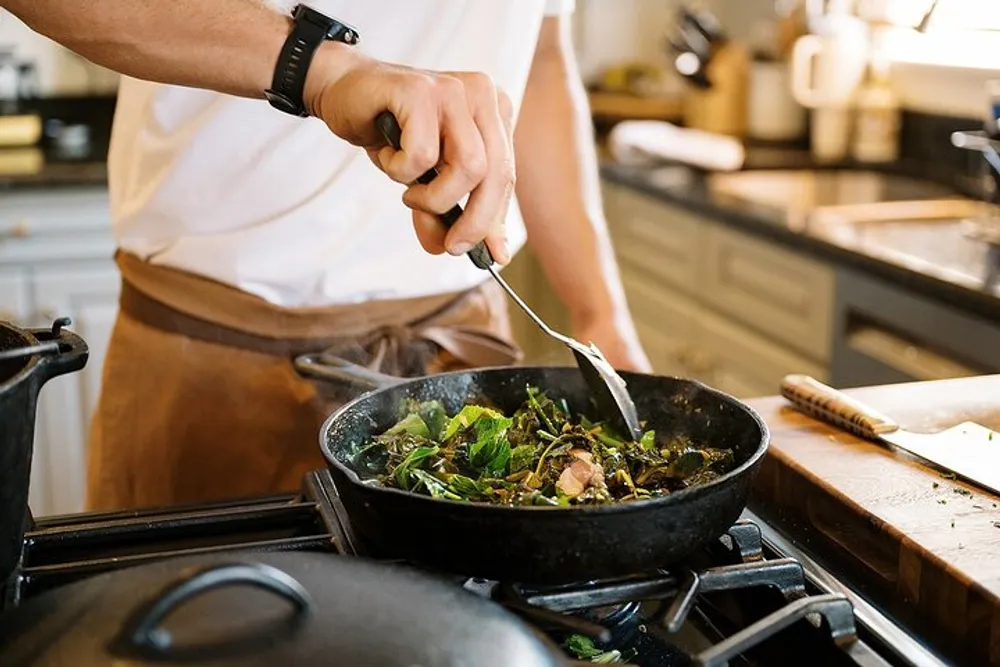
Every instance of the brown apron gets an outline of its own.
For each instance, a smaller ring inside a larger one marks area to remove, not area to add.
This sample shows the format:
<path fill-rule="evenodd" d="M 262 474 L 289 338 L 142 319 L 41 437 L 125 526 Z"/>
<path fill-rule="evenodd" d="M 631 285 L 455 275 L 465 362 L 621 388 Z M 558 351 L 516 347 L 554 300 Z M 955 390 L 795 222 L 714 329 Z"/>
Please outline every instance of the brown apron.
<path fill-rule="evenodd" d="M 294 356 L 310 352 L 328 352 L 386 373 L 409 376 L 471 367 L 516 364 L 522 352 L 512 342 L 505 297 L 491 282 L 465 293 L 325 308 L 285 309 L 220 283 L 174 269 L 154 266 L 122 251 L 115 257 L 123 278 L 120 306 L 103 369 L 101 394 L 91 426 L 89 445 L 88 510 L 130 509 L 232 499 L 262 494 L 297 491 L 303 474 L 324 465 L 318 446 L 319 427 L 336 405 L 313 382 L 298 375 L 291 364 Z"/>

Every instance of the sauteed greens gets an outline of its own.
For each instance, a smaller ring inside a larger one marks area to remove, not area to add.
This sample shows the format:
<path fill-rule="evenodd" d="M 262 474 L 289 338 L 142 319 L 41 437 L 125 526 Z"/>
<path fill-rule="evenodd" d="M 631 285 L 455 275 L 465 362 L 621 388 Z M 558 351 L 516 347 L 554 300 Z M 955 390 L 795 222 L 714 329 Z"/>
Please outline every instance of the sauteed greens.
<path fill-rule="evenodd" d="M 577 634 L 570 634 L 562 645 L 567 649 L 578 659 L 582 661 L 588 661 L 599 664 L 611 664 L 623 662 L 623 657 L 620 651 L 616 650 L 604 651 L 595 647 L 594 641 L 585 636 Z"/>
<path fill-rule="evenodd" d="M 486 404 L 469 404 L 450 417 L 439 401 L 418 402 L 409 398 L 402 407 L 400 420 L 386 431 L 352 451 L 353 466 L 386 486 L 446 499 L 508 505 L 568 505 L 613 503 L 655 497 L 710 481 L 734 467 L 733 451 L 697 446 L 680 435 L 660 441 L 653 430 L 646 431 L 639 442 L 626 441 L 606 425 L 572 414 L 564 401 L 555 401 L 537 388 L 527 387 L 525 402 L 509 416 Z"/>

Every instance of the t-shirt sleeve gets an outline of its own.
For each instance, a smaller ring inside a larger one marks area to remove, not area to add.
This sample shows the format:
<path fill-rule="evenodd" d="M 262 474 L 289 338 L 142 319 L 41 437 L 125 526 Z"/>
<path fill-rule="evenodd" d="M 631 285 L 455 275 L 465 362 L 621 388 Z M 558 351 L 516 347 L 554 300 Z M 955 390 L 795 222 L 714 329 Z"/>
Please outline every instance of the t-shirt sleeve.
<path fill-rule="evenodd" d="M 545 15 L 549 16 L 570 14 L 574 12 L 575 8 L 575 0 L 545 0 Z"/>

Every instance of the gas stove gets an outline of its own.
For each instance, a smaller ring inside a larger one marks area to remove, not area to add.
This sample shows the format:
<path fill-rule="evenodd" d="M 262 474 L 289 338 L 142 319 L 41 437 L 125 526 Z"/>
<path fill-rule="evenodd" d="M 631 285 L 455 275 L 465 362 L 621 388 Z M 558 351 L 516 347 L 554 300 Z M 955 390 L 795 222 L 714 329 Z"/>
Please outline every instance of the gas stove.
<path fill-rule="evenodd" d="M 750 665 L 861 665 L 866 667 L 905 665 L 935 666 L 947 664 L 790 543 L 749 511 L 714 543 L 680 567 L 625 578 L 540 588 L 473 578 L 454 573 L 426 572 L 498 603 L 558 641 L 572 658 L 586 656 L 597 662 L 622 662 L 640 667 Z M 160 510 L 79 514 L 39 519 L 26 535 L 20 567 L 3 588 L 0 609 L 11 609 L 41 593 L 95 574 L 171 557 L 234 551 L 326 551 L 333 557 L 368 557 L 362 543 L 354 534 L 328 471 L 308 473 L 298 494 Z"/>

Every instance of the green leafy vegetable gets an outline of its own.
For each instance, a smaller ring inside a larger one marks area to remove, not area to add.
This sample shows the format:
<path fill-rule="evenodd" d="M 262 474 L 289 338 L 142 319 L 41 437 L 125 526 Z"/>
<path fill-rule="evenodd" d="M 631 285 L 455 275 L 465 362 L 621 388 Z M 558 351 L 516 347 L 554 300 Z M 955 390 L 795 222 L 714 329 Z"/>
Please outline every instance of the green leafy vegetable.
<path fill-rule="evenodd" d="M 616 650 L 608 651 L 603 651 L 595 646 L 593 641 L 588 637 L 578 634 L 571 634 L 565 641 L 563 646 L 575 656 L 578 660 L 588 660 L 591 662 L 599 664 L 610 664 L 622 662 L 622 657 L 620 652 Z"/>
<path fill-rule="evenodd" d="M 442 403 L 436 400 L 422 402 L 412 399 L 407 399 L 404 404 L 404 408 L 403 412 L 407 415 L 414 414 L 418 415 L 427 426 L 429 433 L 427 437 L 433 440 L 437 440 L 441 438 L 443 431 L 449 420 L 445 409 Z"/>
<path fill-rule="evenodd" d="M 696 446 L 684 434 L 662 438 L 653 430 L 646 430 L 637 443 L 624 438 L 607 425 L 573 413 L 564 400 L 554 400 L 536 387 L 528 387 L 523 403 L 509 415 L 487 405 L 469 404 L 450 417 L 440 401 L 404 400 L 398 421 L 375 438 L 352 449 L 351 460 L 356 469 L 389 486 L 442 499 L 512 505 L 564 506 L 649 499 L 710 481 L 731 470 L 735 463 L 732 450 Z"/>
<path fill-rule="evenodd" d="M 652 451 L 655 447 L 656 442 L 655 437 L 655 431 L 649 430 L 651 431 L 647 431 L 642 435 L 639 443 L 642 448 L 647 451 Z"/>
<path fill-rule="evenodd" d="M 431 438 L 431 433 L 428 426 L 422 418 L 422 417 L 415 413 L 410 413 L 396 424 L 386 431 L 385 435 L 392 435 L 405 432 L 414 435 L 418 435 L 427 438 Z"/>
<path fill-rule="evenodd" d="M 394 470 L 393 475 L 397 484 L 403 489 L 408 490 L 411 488 L 411 477 L 413 472 L 428 458 L 438 453 L 439 449 L 437 446 L 421 446 L 412 450 Z"/>

